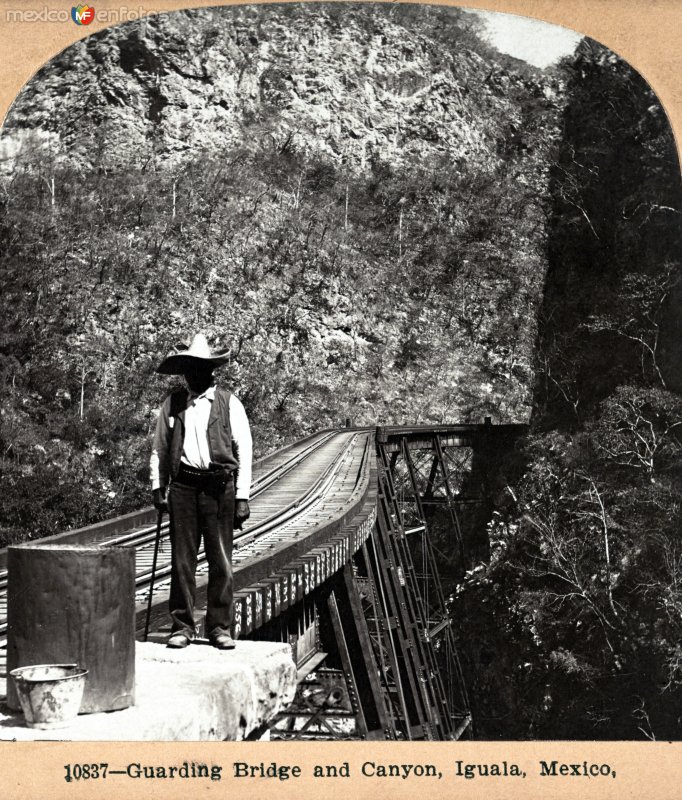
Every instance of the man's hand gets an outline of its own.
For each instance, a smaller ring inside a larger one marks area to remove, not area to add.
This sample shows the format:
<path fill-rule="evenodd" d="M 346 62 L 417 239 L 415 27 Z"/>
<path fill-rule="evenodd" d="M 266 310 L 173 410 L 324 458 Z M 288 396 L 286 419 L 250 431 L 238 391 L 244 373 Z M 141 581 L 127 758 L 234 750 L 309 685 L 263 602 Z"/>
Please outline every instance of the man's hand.
<path fill-rule="evenodd" d="M 159 513 L 163 514 L 168 512 L 168 507 L 166 499 L 166 491 L 165 487 L 163 488 L 154 489 L 152 493 L 153 497 L 153 504 Z"/>
<path fill-rule="evenodd" d="M 235 505 L 234 522 L 234 528 L 241 530 L 243 524 L 250 516 L 250 510 L 248 501 L 244 500 L 237 500 Z"/>

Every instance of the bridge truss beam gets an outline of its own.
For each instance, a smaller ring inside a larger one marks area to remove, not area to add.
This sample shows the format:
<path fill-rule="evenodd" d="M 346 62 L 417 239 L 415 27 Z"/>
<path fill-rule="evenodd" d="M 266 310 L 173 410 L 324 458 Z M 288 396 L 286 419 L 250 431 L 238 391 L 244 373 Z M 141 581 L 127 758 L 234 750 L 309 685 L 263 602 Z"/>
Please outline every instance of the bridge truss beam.
<path fill-rule="evenodd" d="M 489 478 L 497 444 L 514 439 L 523 426 L 492 426 L 488 423 L 481 426 L 455 426 L 451 429 L 378 429 L 376 440 L 376 501 L 370 533 L 366 528 L 358 537 L 351 532 L 347 559 L 340 569 L 332 564 L 332 574 L 324 575 L 314 592 L 291 604 L 276 624 L 282 629 L 281 639 L 290 642 L 299 666 L 299 690 L 292 706 L 276 719 L 271 729 L 272 737 L 290 739 L 357 739 L 450 740 L 473 736 L 472 717 L 446 596 L 436 563 L 451 560 L 459 574 L 465 570 L 470 537 L 460 519 L 463 507 L 477 515 L 485 514 L 489 497 Z M 434 514 L 446 512 L 451 540 L 445 549 L 455 555 L 441 553 L 433 542 L 430 529 Z M 272 638 L 265 628 L 253 632 L 259 637 Z"/>

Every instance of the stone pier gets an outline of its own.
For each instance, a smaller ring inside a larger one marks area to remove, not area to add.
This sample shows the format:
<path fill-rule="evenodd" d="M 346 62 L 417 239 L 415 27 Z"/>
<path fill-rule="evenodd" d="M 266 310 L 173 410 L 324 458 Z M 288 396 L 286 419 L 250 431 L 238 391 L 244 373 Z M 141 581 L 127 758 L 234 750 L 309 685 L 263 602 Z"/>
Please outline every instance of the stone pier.
<path fill-rule="evenodd" d="M 177 741 L 242 740 L 257 733 L 293 700 L 296 684 L 296 668 L 288 645 L 269 642 L 238 641 L 236 650 L 220 651 L 206 643 L 193 643 L 185 649 L 175 650 L 153 642 L 135 644 L 135 705 L 123 710 L 103 713 L 81 714 L 67 727 L 53 730 L 36 730 L 26 727 L 21 712 L 12 712 L 4 702 L 0 704 L 0 740 L 130 741 L 134 740 Z"/>

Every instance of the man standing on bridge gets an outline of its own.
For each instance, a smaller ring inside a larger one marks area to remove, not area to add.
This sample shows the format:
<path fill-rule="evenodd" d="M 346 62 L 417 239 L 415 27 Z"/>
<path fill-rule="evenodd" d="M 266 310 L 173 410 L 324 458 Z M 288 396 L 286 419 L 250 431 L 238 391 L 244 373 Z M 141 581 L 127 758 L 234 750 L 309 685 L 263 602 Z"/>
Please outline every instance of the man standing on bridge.
<path fill-rule="evenodd" d="M 158 366 L 157 373 L 184 376 L 187 387 L 173 392 L 166 398 L 160 410 L 153 440 L 150 467 L 154 505 L 160 513 L 168 510 L 170 519 L 171 562 L 170 612 L 173 624 L 167 646 L 177 648 L 186 647 L 195 635 L 194 606 L 195 602 L 197 554 L 202 535 L 209 568 L 207 595 L 206 629 L 210 643 L 220 649 L 230 649 L 236 646 L 230 634 L 233 617 L 233 575 L 231 563 L 234 525 L 240 526 L 250 515 L 248 502 L 251 480 L 252 441 L 249 424 L 243 405 L 233 394 L 215 385 L 212 370 L 228 362 L 229 354 L 212 352 L 204 335 L 197 334 L 189 347 L 177 349 Z"/>

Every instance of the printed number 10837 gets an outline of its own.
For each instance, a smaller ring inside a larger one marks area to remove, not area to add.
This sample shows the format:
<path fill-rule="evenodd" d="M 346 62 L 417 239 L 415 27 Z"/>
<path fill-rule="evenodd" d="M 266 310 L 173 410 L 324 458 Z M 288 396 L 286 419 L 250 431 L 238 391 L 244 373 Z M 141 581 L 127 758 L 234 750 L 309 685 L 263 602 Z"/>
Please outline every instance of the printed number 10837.
<path fill-rule="evenodd" d="M 64 765 L 65 773 L 65 781 L 70 782 L 74 780 L 105 779 L 107 777 L 108 763 L 77 764 L 68 764 Z"/>

